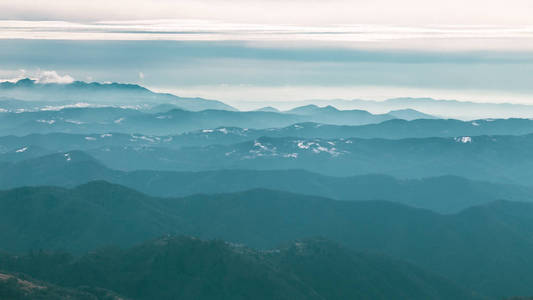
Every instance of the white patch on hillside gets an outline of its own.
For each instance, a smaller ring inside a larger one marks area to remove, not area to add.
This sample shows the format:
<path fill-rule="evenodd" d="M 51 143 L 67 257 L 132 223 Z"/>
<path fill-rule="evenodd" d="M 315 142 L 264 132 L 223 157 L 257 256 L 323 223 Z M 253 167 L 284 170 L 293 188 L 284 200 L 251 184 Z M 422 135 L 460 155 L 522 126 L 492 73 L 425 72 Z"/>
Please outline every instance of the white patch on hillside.
<path fill-rule="evenodd" d="M 45 123 L 51 125 L 55 123 L 57 121 L 53 120 L 49 120 L 39 119 L 40 120 L 35 120 L 40 123 Z"/>
<path fill-rule="evenodd" d="M 74 124 L 79 125 L 81 125 L 85 123 L 80 121 L 68 119 L 66 120 L 65 121 L 65 122 Z"/>
<path fill-rule="evenodd" d="M 26 147 L 21 148 L 15 151 L 16 153 L 20 153 L 24 152 L 28 150 L 28 149 L 27 145 Z"/>
<path fill-rule="evenodd" d="M 49 106 L 51 105 L 49 105 L 43 107 L 38 110 L 45 111 L 59 111 L 66 108 L 80 108 L 95 107 L 99 107 L 99 105 L 92 105 L 88 103 L 82 102 L 77 103 L 64 105 Z"/>
<path fill-rule="evenodd" d="M 465 137 L 459 137 L 455 138 L 455 141 L 458 142 L 465 144 L 468 143 L 472 143 L 472 138 L 468 136 L 463 136 Z"/>
<path fill-rule="evenodd" d="M 295 141 L 297 148 L 304 150 L 311 150 L 313 153 L 318 154 L 323 152 L 328 153 L 333 156 L 338 156 L 343 153 L 338 151 L 336 147 L 332 147 L 324 146 L 320 144 L 320 141 L 305 141 L 297 140 L 299 141 Z M 325 142 L 330 146 L 335 146 L 335 143 L 330 141 Z"/>

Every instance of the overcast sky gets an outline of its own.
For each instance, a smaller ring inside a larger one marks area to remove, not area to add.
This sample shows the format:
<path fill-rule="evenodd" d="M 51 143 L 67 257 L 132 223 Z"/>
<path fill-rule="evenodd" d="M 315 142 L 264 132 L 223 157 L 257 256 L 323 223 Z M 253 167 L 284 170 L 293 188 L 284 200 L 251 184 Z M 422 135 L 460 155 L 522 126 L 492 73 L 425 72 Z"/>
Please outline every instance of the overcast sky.
<path fill-rule="evenodd" d="M 330 1 L 302 0 L 197 0 L 193 1 L 159 0 L 53 0 L 0 1 L 0 38 L 77 39 L 121 39 L 216 40 L 243 40 L 257 42 L 288 41 L 311 42 L 356 47 L 438 49 L 457 50 L 480 49 L 510 49 L 514 50 L 533 49 L 533 19 L 531 15 L 533 0 L 468 0 L 433 1 L 429 0 L 334 0 Z M 427 39 L 433 39 L 436 43 L 428 43 Z"/>
<path fill-rule="evenodd" d="M 78 22 L 95 21 L 165 19 L 207 19 L 231 22 L 278 24 L 301 24 L 310 25 L 333 24 L 378 24 L 423 25 L 437 24 L 452 25 L 496 25 L 500 26 L 532 24 L 531 12 L 533 8 L 532 2 L 528 0 L 446 0 L 354 0 L 350 1 L 334 0 L 325 1 L 315 0 L 171 0 L 45 0 L 0 1 L 0 18 L 20 20 L 62 20 Z"/>
<path fill-rule="evenodd" d="M 34 78 L 46 76 L 47 80 L 82 80 L 136 82 L 158 90 L 172 91 L 187 96 L 202 96 L 230 101 L 247 100 L 274 100 L 324 98 L 382 98 L 398 96 L 427 96 L 462 100 L 531 102 L 533 75 L 533 1 L 519 0 L 496 1 L 460 0 L 435 1 L 409 0 L 308 1 L 292 0 L 198 0 L 194 1 L 146 0 L 95 0 L 87 1 L 65 0 L 28 0 L 0 1 L 0 81 L 28 76 Z"/>

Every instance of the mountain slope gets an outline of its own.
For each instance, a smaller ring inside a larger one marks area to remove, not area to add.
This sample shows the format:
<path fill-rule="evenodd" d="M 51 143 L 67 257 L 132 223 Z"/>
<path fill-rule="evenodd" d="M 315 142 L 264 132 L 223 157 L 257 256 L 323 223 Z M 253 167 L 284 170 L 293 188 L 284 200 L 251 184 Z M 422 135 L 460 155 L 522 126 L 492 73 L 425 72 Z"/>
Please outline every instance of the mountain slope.
<path fill-rule="evenodd" d="M 529 150 L 533 145 L 533 134 L 524 136 L 465 136 L 454 138 L 434 138 L 391 140 L 377 139 L 327 139 L 279 138 L 262 138 L 231 145 L 216 145 L 175 149 L 144 147 L 106 147 L 88 151 L 88 153 L 111 168 L 129 171 L 143 169 L 174 171 L 202 171 L 222 169 L 248 169 L 265 170 L 288 169 L 302 169 L 331 176 L 351 176 L 371 173 L 386 174 L 400 178 L 418 178 L 451 175 L 486 181 L 514 184 L 530 185 L 533 174 L 533 154 Z"/>
<path fill-rule="evenodd" d="M 256 129 L 233 127 L 228 126 L 209 129 L 194 130 L 177 135 L 162 135 L 130 134 L 113 132 L 112 129 L 123 130 L 114 127 L 117 120 L 121 120 L 117 126 L 127 121 L 128 117 L 120 113 L 120 109 L 112 108 L 86 110 L 64 110 L 63 121 L 55 121 L 52 126 L 61 123 L 70 126 L 68 130 L 72 132 L 90 130 L 103 131 L 99 134 L 91 133 L 83 134 L 61 133 L 33 134 L 22 136 L 9 135 L 0 137 L 0 154 L 30 146 L 37 146 L 55 151 L 80 150 L 85 150 L 108 146 L 164 147 L 171 148 L 216 145 L 228 145 L 244 142 L 263 137 L 286 137 L 330 139 L 369 138 L 401 139 L 408 138 L 451 137 L 470 137 L 484 135 L 521 135 L 533 132 L 533 120 L 514 119 L 498 120 L 480 120 L 472 122 L 465 122 L 454 120 L 417 120 L 408 122 L 400 120 L 387 121 L 376 125 L 352 126 L 341 126 L 312 123 L 300 123 L 280 128 Z M 98 127 L 84 127 L 88 119 L 97 114 L 99 119 L 91 122 L 104 122 Z M 50 116 L 43 115 L 40 124 L 51 125 L 43 121 L 51 122 Z M 48 129 L 62 131 L 61 127 L 52 127 Z M 105 119 L 101 116 L 109 114 Z M 198 120 L 191 119 L 191 123 Z M 130 113 L 135 111 L 125 110 Z"/>
<path fill-rule="evenodd" d="M 305 106 L 297 107 L 285 112 L 291 114 L 306 116 L 313 122 L 328 124 L 347 125 L 357 125 L 373 123 L 378 123 L 396 118 L 396 116 L 385 114 L 375 115 L 363 110 L 339 110 L 332 106 L 319 107 L 315 105 L 309 105 Z"/>
<path fill-rule="evenodd" d="M 348 177 L 332 177 L 300 170 L 275 170 L 269 171 L 247 170 L 227 170 L 196 172 L 134 171 L 130 172 L 118 171 L 109 169 L 87 154 L 77 151 L 70 151 L 4 165 L 0 170 L 0 189 L 29 186 L 49 185 L 71 187 L 95 180 L 102 180 L 130 187 L 153 196 L 184 196 L 201 193 L 213 194 L 225 192 L 236 192 L 259 188 L 263 188 L 326 197 L 343 200 L 386 200 L 443 213 L 453 213 L 472 206 L 503 199 L 517 201 L 533 201 L 533 189 L 526 187 L 474 181 L 459 177 L 447 176 L 420 179 L 404 180 L 384 175 L 364 175 Z"/>
<path fill-rule="evenodd" d="M 451 175 L 477 180 L 508 184 L 531 185 L 530 179 L 533 175 L 533 156 L 529 150 L 533 145 L 533 135 L 517 136 L 463 136 L 452 138 L 428 138 L 395 140 L 351 138 L 347 139 L 295 138 L 288 137 L 278 138 L 263 137 L 234 144 L 187 147 L 158 137 L 139 135 L 109 137 L 109 134 L 83 136 L 65 136 L 65 143 L 61 143 L 63 136 L 38 136 L 33 139 L 36 143 L 56 148 L 52 151 L 28 144 L 33 140 L 7 137 L 1 141 L 13 140 L 1 146 L 6 148 L 0 155 L 0 162 L 14 162 L 58 152 L 65 153 L 71 150 L 67 148 L 82 149 L 110 168 L 124 171 L 145 170 L 186 171 L 205 171 L 225 169 L 274 170 L 301 169 L 330 176 L 349 176 L 370 174 L 385 174 L 400 178 L 412 178 L 437 177 Z"/>
<path fill-rule="evenodd" d="M 102 83 L 93 82 L 89 83 L 78 81 L 67 84 L 48 83 L 43 84 L 27 78 L 14 82 L 4 82 L 0 83 L 0 96 L 9 97 L 23 100 L 34 101 L 61 101 L 84 102 L 106 104 L 126 104 L 131 105 L 137 103 L 169 103 L 186 110 L 197 111 L 208 109 L 236 110 L 234 108 L 219 101 L 196 98 L 183 98 L 175 96 L 171 94 L 156 93 L 136 84 Z"/>
<path fill-rule="evenodd" d="M 442 215 L 393 203 L 378 201 L 349 202 L 266 190 L 256 190 L 240 193 L 213 195 L 200 195 L 181 198 L 152 198 L 125 188 L 101 182 L 95 182 L 69 190 L 54 188 L 23 188 L 0 192 L 0 248 L 12 252 L 26 251 L 30 249 L 64 249 L 78 253 L 112 244 L 127 246 L 165 234 L 185 234 L 208 238 L 216 238 L 260 248 L 271 248 L 287 241 L 312 236 L 322 236 L 354 249 L 382 253 L 405 260 L 444 276 L 472 290 L 495 297 L 532 294 L 533 244 L 533 204 L 501 201 L 470 209 L 454 215 Z"/>
<path fill-rule="evenodd" d="M 16 259 L 5 255 L 0 258 L 0 264 L 12 270 L 24 271 L 37 277 L 65 286 L 83 286 L 103 287 L 115 290 L 134 299 L 356 299 L 477 299 L 444 279 L 404 263 L 377 255 L 355 253 L 324 240 L 308 240 L 295 242 L 283 248 L 269 251 L 258 251 L 217 241 L 202 241 L 194 238 L 180 237 L 165 237 L 128 249 L 105 249 L 74 259 L 70 257 L 45 253 Z"/>
<path fill-rule="evenodd" d="M 316 100 L 304 101 L 304 103 L 320 105 L 334 105 L 337 107 L 345 109 L 362 109 L 379 112 L 387 112 L 393 110 L 412 109 L 436 116 L 444 116 L 448 118 L 453 118 L 471 120 L 485 118 L 529 118 L 533 117 L 533 105 L 510 103 L 487 103 L 439 99 L 425 98 L 411 98 L 405 97 L 403 98 L 394 98 L 383 101 L 361 100 L 356 99 L 352 100 Z"/>
<path fill-rule="evenodd" d="M 437 118 L 431 115 L 423 113 L 413 109 L 401 109 L 397 110 L 393 110 L 388 113 L 388 115 L 391 115 L 398 119 L 401 119 L 409 121 L 419 119 L 437 119 Z"/>
<path fill-rule="evenodd" d="M 351 111 L 337 111 L 331 116 L 321 114 L 301 115 L 275 112 L 255 111 L 247 111 L 241 112 L 235 111 L 210 109 L 199 111 L 192 111 L 180 109 L 173 109 L 169 111 L 152 113 L 137 109 L 116 107 L 69 107 L 58 110 L 44 110 L 15 113 L 6 112 L 0 114 L 0 134 L 7 135 L 25 135 L 35 133 L 51 133 L 56 132 L 86 134 L 117 132 L 118 133 L 138 133 L 160 135 L 172 135 L 191 131 L 217 128 L 222 126 L 229 127 L 252 128 L 262 129 L 284 127 L 295 123 L 308 122 L 327 122 L 340 125 L 357 125 L 379 123 L 385 119 L 380 115 L 373 115 L 367 112 L 359 111 L 353 117 Z"/>
<path fill-rule="evenodd" d="M 85 287 L 67 288 L 54 285 L 47 282 L 37 281 L 23 274 L 13 274 L 0 272 L 0 299 L 19 300 L 31 300 L 35 299 L 44 300 L 96 300 L 100 299 L 105 300 L 120 300 L 125 298 L 105 289 Z"/>

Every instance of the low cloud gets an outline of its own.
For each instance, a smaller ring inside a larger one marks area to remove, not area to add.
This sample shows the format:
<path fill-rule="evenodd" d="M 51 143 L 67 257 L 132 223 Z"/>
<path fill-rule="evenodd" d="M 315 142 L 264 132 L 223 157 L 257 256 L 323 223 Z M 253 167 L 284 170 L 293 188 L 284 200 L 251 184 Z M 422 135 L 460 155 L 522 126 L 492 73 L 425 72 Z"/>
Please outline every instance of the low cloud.
<path fill-rule="evenodd" d="M 33 80 L 37 83 L 43 83 L 41 84 L 51 83 L 66 84 L 74 82 L 75 80 L 73 77 L 67 74 L 63 75 L 58 74 L 57 71 L 51 70 L 43 70 L 29 71 L 22 69 L 16 71 L 8 71 L 0 72 L 0 74 L 5 74 L 9 78 L 5 79 L 0 79 L 0 82 L 7 81 L 12 82 L 16 82 L 22 79 L 28 78 Z"/>
<path fill-rule="evenodd" d="M 72 83 L 75 79 L 69 75 L 62 75 L 64 76 L 59 75 L 56 71 L 43 71 L 39 74 L 40 76 L 36 79 L 37 83 L 54 83 L 65 84 Z"/>
<path fill-rule="evenodd" d="M 395 25 L 380 23 L 325 23 L 307 24 L 259 22 L 228 22 L 212 19 L 203 20 L 187 19 L 109 21 L 89 22 L 0 20 L 0 39 L 91 40 L 163 40 L 186 41 L 243 41 L 256 44 L 267 43 L 280 43 L 288 45 L 312 46 L 316 45 L 379 49 L 444 50 L 533 50 L 533 24 L 510 24 L 488 23 L 484 25 L 455 22 L 447 24 L 433 24 Z"/>

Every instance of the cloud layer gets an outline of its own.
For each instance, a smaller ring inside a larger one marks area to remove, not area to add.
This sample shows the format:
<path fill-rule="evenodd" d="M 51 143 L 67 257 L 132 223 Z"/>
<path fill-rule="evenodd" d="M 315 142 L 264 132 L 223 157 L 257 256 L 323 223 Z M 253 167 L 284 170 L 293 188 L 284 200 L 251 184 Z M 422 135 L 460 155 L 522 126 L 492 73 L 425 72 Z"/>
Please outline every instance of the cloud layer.
<path fill-rule="evenodd" d="M 0 71 L 0 75 L 7 76 L 4 78 L 0 78 L 0 82 L 5 81 L 15 82 L 21 79 L 29 78 L 33 80 L 37 83 L 41 83 L 44 84 L 49 83 L 53 83 L 66 84 L 74 82 L 75 79 L 71 76 L 67 74 L 63 75 L 58 74 L 55 70 L 41 70 L 29 71 L 22 69 L 21 70 L 11 71 L 10 70 Z"/>
<path fill-rule="evenodd" d="M 285 24 L 250 24 L 195 20 L 110 21 L 106 22 L 78 23 L 59 21 L 5 21 L 0 21 L 0 39 L 37 39 L 80 40 L 164 40 L 187 41 L 245 41 L 257 44 L 296 45 L 327 46 L 340 46 L 364 48 L 380 48 L 438 50 L 533 50 L 533 26 L 404 26 L 353 24 L 316 25 L 308 26 Z"/>
<path fill-rule="evenodd" d="M 201 19 L 229 23 L 292 24 L 311 26 L 318 26 L 326 24 L 351 24 L 355 23 L 378 24 L 393 24 L 415 26 L 432 24 L 447 25 L 463 24 L 472 25 L 491 25 L 500 26 L 532 24 L 531 14 L 533 3 L 529 0 L 446 0 L 331 0 L 327 1 L 317 0 L 144 0 L 90 0 L 19 0 L 15 1 L 0 1 L 0 19 L 21 20 L 58 20 L 78 22 L 90 22 L 106 20 L 140 20 L 171 19 L 178 20 Z"/>

